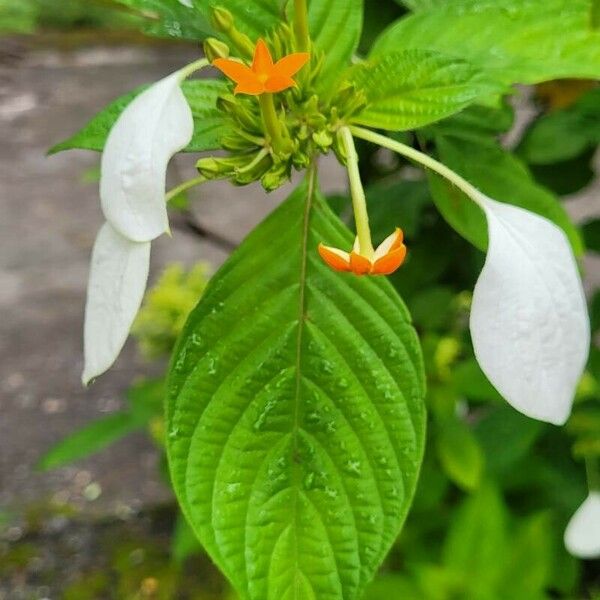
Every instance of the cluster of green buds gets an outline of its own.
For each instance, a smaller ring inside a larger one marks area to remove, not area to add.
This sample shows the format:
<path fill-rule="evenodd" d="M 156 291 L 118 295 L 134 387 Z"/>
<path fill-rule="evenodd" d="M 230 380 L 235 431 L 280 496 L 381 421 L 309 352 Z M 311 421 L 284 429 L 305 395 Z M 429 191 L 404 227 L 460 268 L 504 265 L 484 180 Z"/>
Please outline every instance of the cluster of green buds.
<path fill-rule="evenodd" d="M 229 179 L 237 185 L 245 185 L 260 180 L 266 191 L 273 191 L 290 179 L 293 170 L 305 170 L 317 154 L 335 152 L 341 162 L 346 163 L 344 145 L 337 133 L 343 123 L 366 106 L 366 97 L 350 83 L 342 82 L 330 97 L 321 97 L 316 90 L 325 56 L 311 47 L 309 53 L 299 53 L 295 33 L 289 24 L 283 23 L 263 41 L 255 46 L 247 36 L 236 28 L 232 14 L 222 8 L 213 10 L 213 27 L 228 39 L 229 45 L 212 37 L 205 42 L 204 49 L 208 60 L 227 74 L 237 83 L 236 91 L 220 96 L 217 107 L 231 119 L 231 127 L 222 137 L 221 144 L 230 154 L 224 157 L 201 158 L 196 165 L 200 173 L 206 179 Z M 264 83 L 272 79 L 277 87 L 255 88 L 252 75 Z M 229 58 L 231 51 L 252 62 L 250 67 Z M 298 83 L 291 78 L 290 67 L 295 70 L 299 66 L 301 70 L 298 75 Z"/>

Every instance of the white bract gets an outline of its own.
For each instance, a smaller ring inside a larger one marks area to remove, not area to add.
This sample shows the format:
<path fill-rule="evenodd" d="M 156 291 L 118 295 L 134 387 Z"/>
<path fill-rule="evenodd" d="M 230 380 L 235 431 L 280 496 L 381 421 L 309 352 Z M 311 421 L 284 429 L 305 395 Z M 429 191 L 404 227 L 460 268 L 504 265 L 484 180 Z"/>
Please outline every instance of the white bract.
<path fill-rule="evenodd" d="M 590 493 L 588 497 L 580 507 L 570 521 L 566 530 L 564 539 L 566 548 L 573 556 L 584 559 L 600 558 L 600 492 L 596 491 Z"/>
<path fill-rule="evenodd" d="M 103 152 L 100 191 L 103 212 L 113 228 L 132 241 L 150 241 L 168 231 L 168 219 L 165 197 L 166 172 L 168 163 L 174 154 L 186 147 L 192 139 L 194 127 L 192 112 L 180 86 L 185 76 L 184 71 L 178 71 L 153 85 L 138 96 L 127 106 L 111 130 Z"/>
<path fill-rule="evenodd" d="M 85 385 L 93 378 L 110 368 L 126 341 L 129 331 L 142 302 L 147 282 L 150 260 L 150 242 L 134 242 L 127 239 L 113 229 L 107 222 L 100 230 L 93 249 L 88 288 L 84 334 L 85 365 L 82 379 Z"/>
<path fill-rule="evenodd" d="M 479 194 L 476 200 L 487 216 L 489 235 L 489 248 L 484 268 L 475 287 L 471 316 L 471 331 L 476 357 L 482 369 L 493 384 L 512 406 L 527 416 L 558 425 L 563 424 L 569 416 L 576 387 L 587 362 L 590 340 L 590 328 L 585 298 L 576 262 L 566 235 L 559 227 L 542 217 L 518 207 L 498 202 Z"/>
<path fill-rule="evenodd" d="M 181 4 L 189 8 L 193 8 L 193 1 L 191 0 L 179 0 L 180 4 Z"/>
<path fill-rule="evenodd" d="M 84 329 L 85 364 L 82 379 L 86 384 L 112 366 L 124 344 L 143 298 L 147 282 L 150 256 L 150 241 L 169 230 L 165 191 L 167 165 L 174 154 L 187 146 L 191 140 L 194 128 L 192 112 L 180 87 L 183 80 L 194 71 L 206 63 L 199 61 L 159 81 L 134 99 L 125 109 L 114 125 L 108 137 L 103 155 L 100 191 L 103 212 L 108 222 L 100 230 L 93 251 Z"/>

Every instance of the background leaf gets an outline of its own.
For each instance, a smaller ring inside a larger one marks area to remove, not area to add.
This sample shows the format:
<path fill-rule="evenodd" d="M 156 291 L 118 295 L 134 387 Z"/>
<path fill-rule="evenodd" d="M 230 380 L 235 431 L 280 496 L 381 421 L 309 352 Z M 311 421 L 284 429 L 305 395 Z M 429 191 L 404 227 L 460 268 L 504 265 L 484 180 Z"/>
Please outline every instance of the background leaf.
<path fill-rule="evenodd" d="M 358 46 L 363 26 L 363 0 L 309 0 L 309 23 L 311 35 L 316 48 L 324 54 L 324 63 L 323 70 L 319 78 L 319 85 L 326 89 L 327 83 L 339 78 L 349 63 Z"/>
<path fill-rule="evenodd" d="M 227 92 L 227 86 L 225 82 L 212 80 L 190 80 L 183 83 L 182 88 L 194 115 L 194 135 L 192 141 L 185 151 L 190 152 L 199 152 L 220 148 L 220 138 L 230 132 L 230 123 L 216 107 L 218 96 Z M 129 103 L 148 86 L 143 86 L 116 100 L 99 113 L 82 129 L 73 136 L 50 149 L 50 154 L 72 149 L 84 149 L 98 151 L 102 151 L 109 133 L 115 122 Z"/>
<path fill-rule="evenodd" d="M 246 0 L 193 0 L 196 8 L 209 23 L 215 7 L 221 7 L 231 12 L 234 18 L 236 27 L 255 41 L 260 37 L 264 36 L 277 26 L 284 15 L 284 0 L 254 0 L 250 2 Z"/>
<path fill-rule="evenodd" d="M 418 128 L 449 116 L 463 109 L 482 96 L 492 93 L 495 89 L 480 72 L 465 61 L 447 57 L 438 53 L 416 50 L 387 53 L 354 68 L 350 75 L 351 81 L 367 95 L 368 107 L 352 119 L 355 123 L 388 130 L 405 130 Z"/>
<path fill-rule="evenodd" d="M 485 194 L 496 200 L 516 205 L 541 215 L 554 222 L 565 231 L 577 256 L 581 255 L 583 251 L 581 236 L 558 200 L 547 190 L 538 185 L 520 160 L 491 140 L 486 143 L 475 143 L 463 140 L 459 137 L 439 137 L 435 138 L 441 162 L 461 175 Z M 485 218 L 481 210 L 460 191 L 438 176 L 430 175 L 431 190 L 435 203 L 444 217 L 453 228 L 474 245 L 482 250 L 487 249 L 487 227 Z"/>
<path fill-rule="evenodd" d="M 269 598 L 356 599 L 370 580 L 397 536 L 410 504 L 423 451 L 424 417 L 423 368 L 418 343 L 404 305 L 385 279 L 338 275 L 323 264 L 315 250 L 320 241 L 342 247 L 351 246 L 351 237 L 317 193 L 312 180 L 304 184 L 247 239 L 211 281 L 201 301 L 189 319 L 173 358 L 168 391 L 167 442 L 173 483 L 184 511 L 208 552 L 245 599 L 258 600 Z"/>
<path fill-rule="evenodd" d="M 526 133 L 518 148 L 519 155 L 530 164 L 546 165 L 575 158 L 589 148 L 597 146 L 600 142 L 600 87 L 589 92 L 573 105 L 565 109 L 552 112 L 535 121 Z"/>
<path fill-rule="evenodd" d="M 45 470 L 56 468 L 86 457 L 103 449 L 117 440 L 142 427 L 142 423 L 127 412 L 119 412 L 93 422 L 64 439 L 45 454 L 38 464 L 38 468 Z"/>
<path fill-rule="evenodd" d="M 535 83 L 546 80 L 571 77 L 597 79 L 600 75 L 600 32 L 590 27 L 592 5 L 591 0 L 521 0 L 455 0 L 403 18 L 383 33 L 373 49 L 372 56 L 379 56 L 405 49 L 421 49 L 434 50 L 465 60 L 492 73 L 498 81 L 506 84 L 519 83 Z"/>
<path fill-rule="evenodd" d="M 477 439 L 467 425 L 457 419 L 444 419 L 438 424 L 437 447 L 437 453 L 441 464 L 449 478 L 460 487 L 467 490 L 475 490 L 479 485 L 483 474 L 484 464 L 484 457 Z"/>
<path fill-rule="evenodd" d="M 119 3 L 131 9 L 144 18 L 144 32 L 154 36 L 186 39 L 199 42 L 206 36 L 209 29 L 207 22 L 198 11 L 187 7 L 178 0 L 115 0 Z"/>

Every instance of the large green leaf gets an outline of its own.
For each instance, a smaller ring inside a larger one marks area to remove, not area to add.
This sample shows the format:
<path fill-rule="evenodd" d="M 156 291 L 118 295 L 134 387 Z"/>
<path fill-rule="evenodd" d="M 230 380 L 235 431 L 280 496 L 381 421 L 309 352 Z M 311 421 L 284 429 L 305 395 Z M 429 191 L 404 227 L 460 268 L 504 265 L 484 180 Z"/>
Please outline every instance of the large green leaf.
<path fill-rule="evenodd" d="M 408 16 L 390 27 L 379 39 L 373 51 L 373 56 L 379 56 L 400 50 L 412 48 L 435 50 L 467 60 L 471 63 L 494 73 L 497 80 L 506 83 L 535 83 L 545 80 L 569 77 L 600 78 L 600 31 L 591 28 L 591 0 L 473 0 L 456 0 L 440 6 Z"/>
<path fill-rule="evenodd" d="M 324 53 L 325 58 L 320 79 L 322 86 L 340 76 L 358 47 L 363 25 L 363 0 L 310 0 L 309 7 L 309 22 L 311 35 L 317 49 Z"/>
<path fill-rule="evenodd" d="M 196 41 L 200 41 L 206 36 L 209 29 L 207 22 L 197 10 L 188 7 L 178 0 L 115 0 L 119 3 L 131 9 L 137 14 L 144 18 L 145 25 L 144 30 L 147 34 L 163 37 L 181 38 Z"/>
<path fill-rule="evenodd" d="M 521 161 L 509 152 L 500 147 L 495 140 L 477 142 L 450 136 L 438 136 L 436 142 L 441 161 L 446 165 L 464 177 L 488 196 L 499 201 L 519 206 L 548 218 L 562 228 L 568 236 L 576 255 L 581 255 L 583 251 L 581 236 L 558 200 L 552 193 L 537 184 Z M 487 249 L 487 226 L 485 217 L 476 204 L 444 179 L 431 175 L 430 181 L 433 198 L 439 210 L 451 226 L 466 239 L 482 250 Z"/>
<path fill-rule="evenodd" d="M 487 81 L 480 71 L 464 61 L 431 52 L 418 50 L 405 50 L 382 55 L 356 67 L 350 73 L 350 79 L 367 95 L 368 107 L 353 118 L 354 123 L 390 130 L 403 130 L 414 129 L 442 119 L 460 111 L 479 98 L 498 90 Z"/>
<path fill-rule="evenodd" d="M 216 103 L 219 95 L 228 91 L 225 82 L 212 80 L 192 80 L 183 82 L 182 88 L 191 107 L 194 117 L 194 135 L 192 141 L 185 151 L 190 152 L 198 152 L 220 148 L 220 141 L 222 136 L 230 132 L 230 123 L 216 107 Z M 148 86 L 143 86 L 116 100 L 99 113 L 82 129 L 73 136 L 50 149 L 50 154 L 72 149 L 84 149 L 98 151 L 102 151 L 111 128 L 128 104 Z"/>
<path fill-rule="evenodd" d="M 345 600 L 358 599 L 397 536 L 410 505 L 423 452 L 424 425 L 424 374 L 419 346 L 405 306 L 385 278 L 362 278 L 332 272 L 319 258 L 316 247 L 320 241 L 349 248 L 352 238 L 326 205 L 312 177 L 250 235 L 212 280 L 187 324 L 172 359 L 167 398 L 167 444 L 173 484 L 185 514 L 206 549 L 245 600 Z"/>

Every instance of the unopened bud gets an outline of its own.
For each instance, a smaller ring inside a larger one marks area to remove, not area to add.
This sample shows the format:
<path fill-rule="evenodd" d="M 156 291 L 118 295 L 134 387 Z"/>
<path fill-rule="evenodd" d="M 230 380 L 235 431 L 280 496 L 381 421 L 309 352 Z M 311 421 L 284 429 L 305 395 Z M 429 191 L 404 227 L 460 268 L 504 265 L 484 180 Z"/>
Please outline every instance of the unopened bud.
<path fill-rule="evenodd" d="M 213 9 L 212 16 L 212 23 L 215 29 L 223 33 L 229 33 L 234 24 L 234 20 L 233 16 L 231 12 L 221 7 L 217 7 Z"/>
<path fill-rule="evenodd" d="M 230 54 L 230 50 L 228 45 L 221 41 L 215 38 L 208 38 L 204 43 L 204 52 L 206 57 L 211 63 L 220 58 L 228 58 Z"/>
<path fill-rule="evenodd" d="M 314 135 L 312 137 L 315 143 L 322 151 L 327 152 L 333 143 L 333 139 L 331 135 L 325 130 L 321 130 L 312 134 Z"/>
<path fill-rule="evenodd" d="M 213 10 L 212 17 L 212 23 L 214 28 L 227 36 L 237 50 L 239 54 L 246 58 L 252 58 L 255 46 L 247 35 L 241 32 L 235 27 L 234 18 L 231 12 L 221 7 L 218 7 Z"/>
<path fill-rule="evenodd" d="M 264 175 L 261 180 L 262 187 L 268 192 L 272 192 L 280 187 L 285 183 L 288 182 L 291 176 L 291 167 L 287 162 L 283 162 L 276 166 L 275 166 Z"/>

